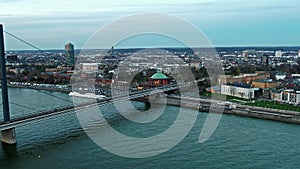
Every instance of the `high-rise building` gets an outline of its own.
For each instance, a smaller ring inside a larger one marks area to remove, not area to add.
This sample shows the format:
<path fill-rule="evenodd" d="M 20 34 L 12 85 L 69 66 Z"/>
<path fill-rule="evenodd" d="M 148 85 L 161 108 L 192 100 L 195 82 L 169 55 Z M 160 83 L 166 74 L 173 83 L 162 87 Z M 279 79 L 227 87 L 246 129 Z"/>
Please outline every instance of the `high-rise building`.
<path fill-rule="evenodd" d="M 114 54 L 114 46 L 112 46 L 111 49 L 111 56 L 115 55 Z"/>
<path fill-rule="evenodd" d="M 300 57 L 300 50 L 298 50 L 298 57 Z"/>
<path fill-rule="evenodd" d="M 66 65 L 70 66 L 74 66 L 75 64 L 75 60 L 74 45 L 71 43 L 69 43 L 65 45 L 65 51 Z"/>
<path fill-rule="evenodd" d="M 263 65 L 269 65 L 269 57 L 267 55 L 263 55 L 262 57 L 262 61 L 261 59 Z"/>

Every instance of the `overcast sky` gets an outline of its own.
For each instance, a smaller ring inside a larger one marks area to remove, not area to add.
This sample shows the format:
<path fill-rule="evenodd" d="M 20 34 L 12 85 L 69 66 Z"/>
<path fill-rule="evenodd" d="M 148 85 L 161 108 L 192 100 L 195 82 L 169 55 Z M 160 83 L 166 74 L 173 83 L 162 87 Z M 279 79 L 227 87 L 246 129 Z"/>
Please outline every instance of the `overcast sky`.
<path fill-rule="evenodd" d="M 149 12 L 171 14 L 182 18 L 193 24 L 205 34 L 215 46 L 277 46 L 281 45 L 288 46 L 300 46 L 300 0 L 234 0 L 170 0 L 164 3 L 159 0 L 153 0 L 149 2 L 138 0 L 83 0 L 12 0 L 0 0 L 0 23 L 4 24 L 6 30 L 43 49 L 62 49 L 65 43 L 70 42 L 74 43 L 77 48 L 81 48 L 93 33 L 106 24 L 128 15 Z M 5 37 L 7 49 L 32 49 L 6 35 Z M 133 41 L 128 41 L 127 46 L 139 47 Z M 139 44 L 141 48 L 144 44 Z"/>

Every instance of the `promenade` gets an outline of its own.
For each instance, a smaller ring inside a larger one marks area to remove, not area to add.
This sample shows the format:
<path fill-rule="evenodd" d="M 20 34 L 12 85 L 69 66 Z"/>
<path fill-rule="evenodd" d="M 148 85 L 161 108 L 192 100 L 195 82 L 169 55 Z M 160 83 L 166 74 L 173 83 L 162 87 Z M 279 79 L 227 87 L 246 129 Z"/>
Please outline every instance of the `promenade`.
<path fill-rule="evenodd" d="M 243 105 L 230 102 L 227 101 L 211 100 L 209 98 L 205 99 L 201 98 L 185 97 L 168 96 L 167 99 L 168 99 L 167 104 L 170 105 L 174 106 L 187 108 L 196 109 L 202 112 L 210 112 L 210 109 L 218 110 L 220 110 L 216 112 L 227 114 L 242 116 L 262 119 L 269 120 L 284 122 L 298 124 L 300 124 L 300 112 L 291 111 L 274 109 Z M 146 102 L 148 101 L 143 98 L 136 98 L 135 101 L 139 101 Z"/>

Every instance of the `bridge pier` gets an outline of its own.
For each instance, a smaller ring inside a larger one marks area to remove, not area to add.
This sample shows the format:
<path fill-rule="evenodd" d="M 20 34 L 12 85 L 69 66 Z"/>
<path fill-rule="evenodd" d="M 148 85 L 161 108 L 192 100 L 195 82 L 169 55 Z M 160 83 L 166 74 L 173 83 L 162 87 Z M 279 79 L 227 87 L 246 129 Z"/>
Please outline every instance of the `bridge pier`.
<path fill-rule="evenodd" d="M 145 109 L 148 110 L 151 108 L 151 103 L 146 101 L 145 104 Z"/>
<path fill-rule="evenodd" d="M 15 128 L 14 127 L 12 128 L 1 130 L 1 140 L 3 143 L 10 144 L 15 144 L 17 143 L 16 138 Z"/>

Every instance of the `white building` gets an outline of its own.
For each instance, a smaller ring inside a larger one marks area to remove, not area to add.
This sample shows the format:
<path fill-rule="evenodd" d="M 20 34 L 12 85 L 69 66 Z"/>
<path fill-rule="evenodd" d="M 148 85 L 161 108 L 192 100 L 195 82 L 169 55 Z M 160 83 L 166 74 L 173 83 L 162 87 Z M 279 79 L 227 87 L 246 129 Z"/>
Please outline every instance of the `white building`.
<path fill-rule="evenodd" d="M 286 73 L 282 72 L 278 73 L 276 73 L 275 78 L 277 81 L 280 80 L 282 80 L 286 78 Z"/>
<path fill-rule="evenodd" d="M 274 101 L 279 102 L 283 101 L 280 99 L 282 99 L 282 95 L 281 92 L 272 92 L 271 95 L 271 99 Z"/>
<path fill-rule="evenodd" d="M 292 91 L 285 91 L 281 92 L 281 101 L 284 102 L 289 103 L 290 99 L 290 92 Z"/>
<path fill-rule="evenodd" d="M 283 54 L 281 50 L 275 52 L 275 57 L 282 57 L 282 53 Z"/>
<path fill-rule="evenodd" d="M 254 88 L 246 87 L 242 87 L 230 85 L 221 85 L 221 94 L 232 96 L 238 97 L 246 99 L 250 99 L 254 98 Z"/>
<path fill-rule="evenodd" d="M 272 100 L 286 103 L 293 104 L 300 104 L 300 91 L 296 91 L 296 92 L 292 90 L 284 90 L 286 91 L 281 91 L 281 93 L 272 93 Z"/>
<path fill-rule="evenodd" d="M 80 66 L 81 70 L 87 73 L 90 72 L 97 72 L 98 70 L 99 64 L 97 63 L 81 63 Z"/>
<path fill-rule="evenodd" d="M 249 57 L 248 59 L 249 55 L 248 51 L 243 51 L 242 54 L 243 59 L 244 57 L 244 61 L 248 61 Z"/>

